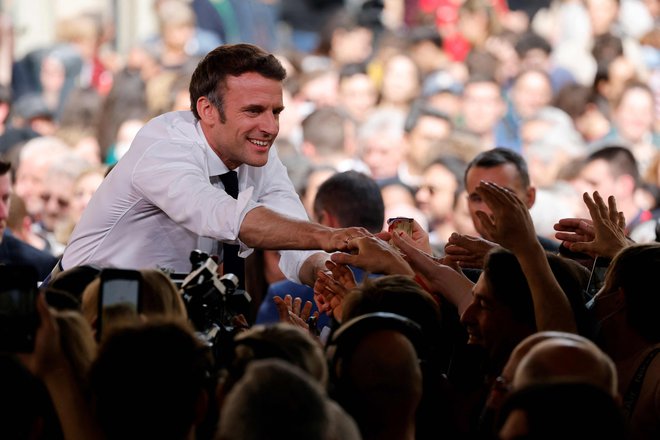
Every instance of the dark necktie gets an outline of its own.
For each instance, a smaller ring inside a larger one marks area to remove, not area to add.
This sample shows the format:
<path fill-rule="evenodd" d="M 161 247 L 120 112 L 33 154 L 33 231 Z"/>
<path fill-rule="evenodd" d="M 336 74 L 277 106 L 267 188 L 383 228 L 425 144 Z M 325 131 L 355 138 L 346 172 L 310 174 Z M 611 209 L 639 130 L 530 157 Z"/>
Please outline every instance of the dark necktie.
<path fill-rule="evenodd" d="M 239 246 L 225 243 L 223 243 L 223 273 L 226 274 L 231 273 L 237 276 L 239 281 L 238 289 L 245 289 L 244 270 L 244 259 L 238 256 Z M 230 171 L 219 176 L 228 195 L 236 199 L 238 195 L 238 184 L 237 173 L 234 171 Z"/>

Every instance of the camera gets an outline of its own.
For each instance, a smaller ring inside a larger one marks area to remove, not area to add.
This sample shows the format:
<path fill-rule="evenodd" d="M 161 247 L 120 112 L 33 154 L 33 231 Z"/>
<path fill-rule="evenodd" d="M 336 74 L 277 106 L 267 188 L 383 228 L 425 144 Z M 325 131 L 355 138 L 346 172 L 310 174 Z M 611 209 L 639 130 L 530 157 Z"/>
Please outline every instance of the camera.
<path fill-rule="evenodd" d="M 240 314 L 244 317 L 249 316 L 251 297 L 245 290 L 237 288 L 239 279 L 233 274 L 226 274 L 219 278 L 217 272 L 218 265 L 215 259 L 207 254 L 198 250 L 192 250 L 190 257 L 193 269 L 181 282 L 181 293 L 190 319 L 201 338 L 210 345 L 219 366 L 223 366 L 224 359 L 226 358 L 234 336 L 240 329 L 236 324 L 236 319 Z"/>

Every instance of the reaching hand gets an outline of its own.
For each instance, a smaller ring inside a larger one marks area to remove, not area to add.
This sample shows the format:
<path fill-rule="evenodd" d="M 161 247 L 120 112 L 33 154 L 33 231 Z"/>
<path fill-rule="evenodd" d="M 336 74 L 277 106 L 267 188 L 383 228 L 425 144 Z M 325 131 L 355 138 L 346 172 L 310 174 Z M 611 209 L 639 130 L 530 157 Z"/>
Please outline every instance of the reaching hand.
<path fill-rule="evenodd" d="M 574 252 L 584 252 L 594 257 L 601 256 L 612 258 L 621 249 L 629 245 L 625 232 L 625 219 L 623 213 L 617 210 L 615 196 L 609 196 L 607 205 L 597 191 L 593 193 L 593 198 L 587 193 L 583 193 L 583 199 L 590 213 L 591 219 L 591 224 L 587 223 L 582 220 L 575 222 L 576 219 L 563 219 L 555 226 L 555 230 L 568 231 L 573 233 L 561 232 L 556 233 L 557 238 L 564 239 L 564 245 Z"/>
<path fill-rule="evenodd" d="M 273 298 L 278 310 L 280 321 L 291 324 L 309 331 L 308 321 L 311 315 L 312 303 L 308 301 L 306 301 L 303 307 L 302 300 L 299 296 L 293 299 L 291 295 L 287 294 L 284 299 L 279 296 Z M 317 316 L 319 312 L 315 312 L 314 315 Z"/>
<path fill-rule="evenodd" d="M 475 190 L 493 212 L 490 216 L 481 211 L 475 212 L 488 236 L 501 246 L 511 251 L 515 254 L 529 250 L 533 245 L 538 245 L 538 241 L 530 213 L 528 207 L 513 192 L 494 183 L 481 181 Z"/>
<path fill-rule="evenodd" d="M 349 290 L 340 282 L 334 278 L 332 271 L 319 271 L 314 287 L 314 298 L 320 312 L 324 312 L 328 315 L 332 315 L 336 320 L 341 321 L 343 300 Z"/>
<path fill-rule="evenodd" d="M 420 224 L 415 220 L 413 220 L 412 225 L 412 233 L 409 237 L 414 247 L 428 254 L 432 254 L 432 249 L 430 244 L 428 232 L 422 228 Z M 387 231 L 376 234 L 377 237 L 387 242 L 391 242 L 394 231 Z"/>
<path fill-rule="evenodd" d="M 414 275 L 414 273 L 401 254 L 398 250 L 381 239 L 374 236 L 355 238 L 348 242 L 348 247 L 350 251 L 357 251 L 357 253 L 350 254 L 344 253 L 336 253 L 331 256 L 332 262 L 358 267 L 373 273 Z"/>
<path fill-rule="evenodd" d="M 554 226 L 554 230 L 559 231 L 554 234 L 557 239 L 562 241 L 563 246 L 570 250 L 572 243 L 593 241 L 595 238 L 595 231 L 591 219 L 573 218 L 565 218 L 559 220 Z"/>
<path fill-rule="evenodd" d="M 444 264 L 454 267 L 481 269 L 483 267 L 485 256 L 490 250 L 498 245 L 483 238 L 453 233 L 449 238 L 445 248 L 445 256 L 443 260 Z"/>
<path fill-rule="evenodd" d="M 335 229 L 330 236 L 327 244 L 323 245 L 322 249 L 327 252 L 342 251 L 346 251 L 349 249 L 348 245 L 351 240 L 362 237 L 373 236 L 371 233 L 364 228 L 358 227 Z"/>

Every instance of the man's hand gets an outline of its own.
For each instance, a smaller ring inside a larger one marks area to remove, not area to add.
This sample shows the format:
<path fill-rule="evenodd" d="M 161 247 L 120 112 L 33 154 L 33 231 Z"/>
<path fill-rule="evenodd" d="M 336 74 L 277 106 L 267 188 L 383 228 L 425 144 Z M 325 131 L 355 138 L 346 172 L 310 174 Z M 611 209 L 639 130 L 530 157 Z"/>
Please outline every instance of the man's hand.
<path fill-rule="evenodd" d="M 482 181 L 475 189 L 477 193 L 491 209 L 492 216 L 480 211 L 475 212 L 488 236 L 492 238 L 496 243 L 517 255 L 528 250 L 533 246 L 540 246 L 529 210 L 525 203 L 517 197 L 515 193 L 492 182 L 486 182 Z"/>
<path fill-rule="evenodd" d="M 410 236 L 411 241 L 415 247 L 425 253 L 432 254 L 432 249 L 430 244 L 428 232 L 422 228 L 420 224 L 415 220 L 413 220 L 412 227 L 412 232 Z M 377 234 L 375 236 L 387 242 L 391 242 L 392 238 L 396 231 L 384 231 Z"/>
<path fill-rule="evenodd" d="M 276 296 L 273 299 L 278 310 L 280 322 L 285 322 L 309 331 L 308 321 L 311 315 L 312 303 L 308 301 L 306 301 L 303 307 L 302 300 L 299 296 L 294 299 L 288 294 L 283 298 Z M 318 311 L 313 314 L 318 317 Z"/>
<path fill-rule="evenodd" d="M 609 196 L 607 205 L 597 191 L 593 193 L 593 198 L 587 193 L 583 193 L 583 199 L 590 213 L 591 219 L 591 224 L 582 221 L 576 222 L 572 221 L 562 223 L 562 219 L 555 227 L 556 230 L 566 231 L 573 227 L 572 233 L 558 232 L 556 236 L 564 239 L 564 245 L 574 252 L 586 253 L 594 257 L 599 256 L 612 258 L 623 248 L 628 246 L 629 242 L 625 234 L 625 218 L 622 212 L 618 211 L 614 196 Z"/>
<path fill-rule="evenodd" d="M 486 255 L 490 250 L 498 245 L 483 238 L 453 233 L 449 238 L 445 248 L 444 264 L 454 267 L 481 269 L 484 263 L 484 259 Z"/>
<path fill-rule="evenodd" d="M 374 236 L 364 228 L 360 227 L 351 227 L 347 228 L 335 229 L 331 234 L 327 242 L 323 245 L 322 249 L 327 252 L 341 251 L 345 251 L 349 250 L 349 242 L 355 238 Z"/>
<path fill-rule="evenodd" d="M 331 256 L 332 262 L 359 267 L 373 273 L 414 275 L 412 269 L 405 260 L 400 252 L 388 243 L 374 236 L 365 236 L 367 237 L 355 238 L 347 242 L 348 250 L 354 252 L 350 254 L 346 253 L 336 253 Z"/>
<path fill-rule="evenodd" d="M 571 251 L 571 243 L 594 241 L 595 237 L 595 231 L 591 219 L 573 218 L 565 218 L 559 220 L 554 226 L 554 230 L 556 231 L 555 236 L 557 239 L 562 241 L 562 245 Z"/>
<path fill-rule="evenodd" d="M 333 273 L 329 270 L 319 272 L 316 283 L 314 285 L 314 298 L 318 308 L 320 311 L 333 316 L 336 320 L 341 322 L 343 306 L 343 300 L 349 290 L 340 282 L 334 278 Z"/>

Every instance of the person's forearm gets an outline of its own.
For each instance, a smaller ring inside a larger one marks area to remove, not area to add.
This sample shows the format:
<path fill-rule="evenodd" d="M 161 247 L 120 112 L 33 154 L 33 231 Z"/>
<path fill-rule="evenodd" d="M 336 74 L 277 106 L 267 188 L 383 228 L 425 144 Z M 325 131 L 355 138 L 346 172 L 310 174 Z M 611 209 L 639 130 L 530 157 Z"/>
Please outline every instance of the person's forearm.
<path fill-rule="evenodd" d="M 285 250 L 290 249 L 306 250 L 323 249 L 332 233 L 331 229 L 325 226 L 307 221 L 284 216 L 264 207 L 257 207 L 247 213 L 240 227 L 239 237 L 243 243 L 252 248 Z"/>
<path fill-rule="evenodd" d="M 471 292 L 474 285 L 469 279 L 450 268 L 440 266 L 427 276 L 430 286 L 434 293 L 441 295 L 455 307 L 461 316 L 471 301 Z"/>
<path fill-rule="evenodd" d="M 517 255 L 522 270 L 526 277 L 532 295 L 537 331 L 554 330 L 576 333 L 577 329 L 572 308 L 568 299 L 554 275 L 544 252 L 539 243 L 539 248 L 527 250 L 523 255 Z"/>

